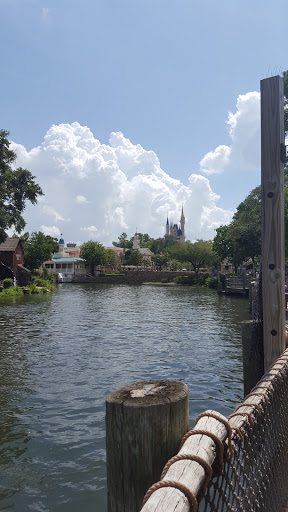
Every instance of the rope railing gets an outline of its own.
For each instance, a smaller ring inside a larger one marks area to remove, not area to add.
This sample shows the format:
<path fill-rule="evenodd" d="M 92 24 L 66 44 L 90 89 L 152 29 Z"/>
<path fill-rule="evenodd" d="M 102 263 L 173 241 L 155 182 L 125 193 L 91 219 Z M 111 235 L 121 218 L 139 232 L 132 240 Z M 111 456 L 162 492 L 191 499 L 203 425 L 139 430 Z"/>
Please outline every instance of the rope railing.
<path fill-rule="evenodd" d="M 152 486 L 146 494 L 141 512 L 203 512 L 235 511 L 240 512 L 264 511 L 279 512 L 283 510 L 288 500 L 288 348 L 228 418 L 215 411 L 206 411 L 197 417 L 194 428 L 183 437 L 178 454 L 168 461 L 161 476 L 161 480 Z"/>

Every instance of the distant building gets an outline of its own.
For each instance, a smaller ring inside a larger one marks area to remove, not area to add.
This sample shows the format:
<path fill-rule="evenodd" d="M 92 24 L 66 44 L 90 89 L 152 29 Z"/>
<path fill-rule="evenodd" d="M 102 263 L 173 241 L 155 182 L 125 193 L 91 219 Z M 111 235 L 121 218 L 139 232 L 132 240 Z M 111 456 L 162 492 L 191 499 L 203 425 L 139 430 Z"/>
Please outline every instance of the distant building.
<path fill-rule="evenodd" d="M 166 236 L 171 236 L 173 239 L 178 241 L 183 244 L 185 243 L 185 218 L 183 208 L 183 204 L 182 207 L 181 216 L 179 224 L 175 224 L 171 223 L 169 225 L 169 220 L 167 215 L 166 230 Z"/>
<path fill-rule="evenodd" d="M 68 243 L 66 247 L 65 246 L 64 239 L 61 237 L 59 240 L 59 248 L 58 252 L 53 254 L 52 259 L 44 262 L 42 266 L 46 268 L 48 272 L 54 275 L 54 280 L 57 282 L 72 282 L 75 278 L 80 277 L 86 275 L 85 260 L 80 257 L 80 248 L 74 243 Z"/>
<path fill-rule="evenodd" d="M 133 239 L 133 243 L 132 250 L 138 250 L 144 259 L 146 259 L 151 266 L 152 263 L 152 256 L 154 255 L 150 249 L 148 248 L 141 248 L 140 245 L 139 236 L 137 232 L 136 232 Z"/>
<path fill-rule="evenodd" d="M 7 237 L 5 241 L 0 245 L 0 280 L 7 278 L 15 278 L 19 286 L 25 286 L 30 283 L 30 278 L 31 272 L 23 266 L 24 256 L 22 244 L 19 238 L 14 238 Z"/>

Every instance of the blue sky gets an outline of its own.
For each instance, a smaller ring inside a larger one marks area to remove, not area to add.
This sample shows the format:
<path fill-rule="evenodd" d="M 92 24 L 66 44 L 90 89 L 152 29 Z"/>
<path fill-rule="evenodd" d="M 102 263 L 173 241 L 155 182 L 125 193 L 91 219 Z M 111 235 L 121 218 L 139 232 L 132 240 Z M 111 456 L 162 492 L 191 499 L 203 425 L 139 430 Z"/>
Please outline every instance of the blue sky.
<path fill-rule="evenodd" d="M 0 0 L 1 82 L 1 127 L 10 131 L 10 138 L 19 157 L 18 164 L 31 169 L 47 196 L 34 208 L 27 207 L 26 218 L 28 231 L 42 229 L 57 235 L 62 231 L 66 241 L 82 241 L 91 237 L 108 244 L 124 230 L 131 236 L 136 230 L 162 237 L 167 213 L 175 222 L 179 220 L 182 201 L 186 218 L 186 235 L 188 239 L 211 238 L 217 225 L 228 222 L 236 207 L 260 181 L 259 94 L 260 80 L 288 69 L 287 36 L 287 3 L 283 0 L 268 1 L 226 0 L 101 0 Z M 113 151 L 103 161 L 103 152 L 110 146 L 110 133 L 124 134 L 113 139 Z M 79 140 L 87 139 L 88 128 L 89 148 L 79 153 Z M 88 154 L 92 147 L 96 161 L 92 162 Z M 87 157 L 91 166 L 90 174 L 86 172 Z M 59 197 L 59 187 L 63 193 L 63 203 Z M 127 157 L 123 165 L 123 151 Z"/>

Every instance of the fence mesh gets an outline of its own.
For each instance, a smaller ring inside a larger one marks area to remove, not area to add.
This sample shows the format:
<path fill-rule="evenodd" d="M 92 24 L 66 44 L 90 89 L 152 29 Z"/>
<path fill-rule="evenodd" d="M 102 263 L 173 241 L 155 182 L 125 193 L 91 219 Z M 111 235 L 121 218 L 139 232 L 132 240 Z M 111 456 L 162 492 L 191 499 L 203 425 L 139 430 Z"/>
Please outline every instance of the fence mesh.
<path fill-rule="evenodd" d="M 250 407 L 250 414 L 244 413 L 242 419 L 240 414 L 232 414 L 228 419 L 233 431 L 233 456 L 224 462 L 223 470 L 220 476 L 215 476 L 211 481 L 199 506 L 199 512 L 220 512 L 224 511 L 243 512 L 282 512 L 287 503 L 288 497 L 288 349 L 283 355 L 252 391 L 250 398 L 257 397 L 258 404 Z M 238 410 L 247 411 L 249 399 L 248 396 Z M 240 429 L 234 427 L 238 419 L 242 421 Z"/>

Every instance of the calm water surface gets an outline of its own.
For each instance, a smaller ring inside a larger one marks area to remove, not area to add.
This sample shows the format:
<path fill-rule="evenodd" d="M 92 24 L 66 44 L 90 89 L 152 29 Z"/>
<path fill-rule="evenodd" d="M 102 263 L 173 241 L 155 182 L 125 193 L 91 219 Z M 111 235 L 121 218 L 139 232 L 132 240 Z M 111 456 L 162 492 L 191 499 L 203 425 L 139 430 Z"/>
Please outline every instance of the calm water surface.
<path fill-rule="evenodd" d="M 0 511 L 75 512 L 106 512 L 105 451 L 105 398 L 113 390 L 132 381 L 156 378 L 170 378 L 183 380 L 189 387 L 191 423 L 200 412 L 210 408 L 227 415 L 242 398 L 243 389 L 242 376 L 241 320 L 248 318 L 248 301 L 244 299 L 219 297 L 215 291 L 185 287 L 78 285 L 63 284 L 50 296 L 26 296 L 0 302 Z"/>

